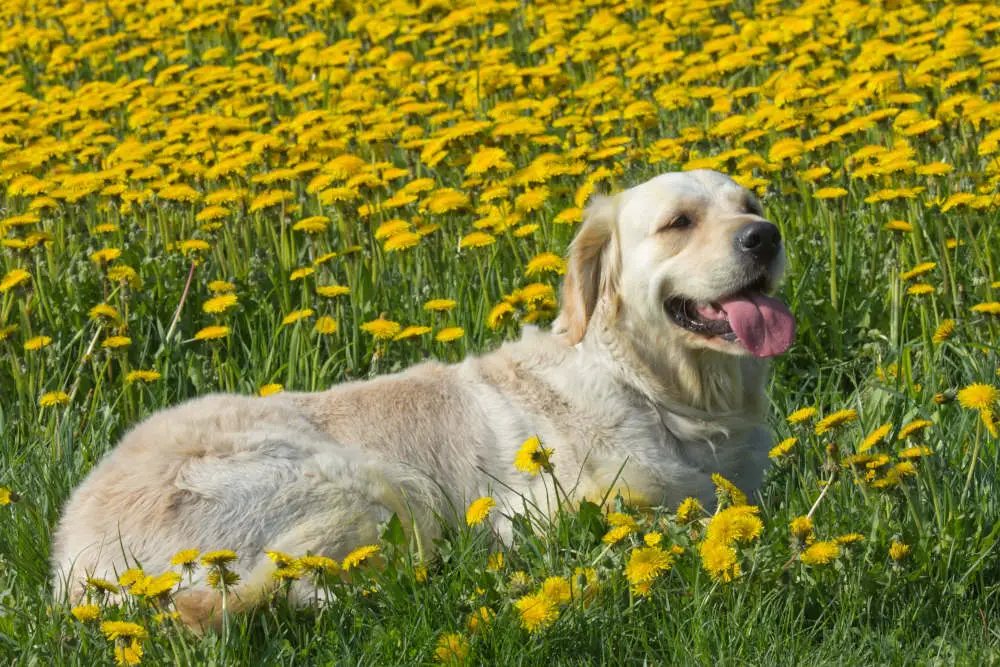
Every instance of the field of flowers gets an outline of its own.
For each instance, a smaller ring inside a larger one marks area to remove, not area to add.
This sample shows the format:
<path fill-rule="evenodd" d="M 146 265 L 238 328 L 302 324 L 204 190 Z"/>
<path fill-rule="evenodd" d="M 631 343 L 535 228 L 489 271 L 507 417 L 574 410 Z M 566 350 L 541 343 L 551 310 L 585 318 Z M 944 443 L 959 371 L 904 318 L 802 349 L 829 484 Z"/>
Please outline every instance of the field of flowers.
<path fill-rule="evenodd" d="M 998 431 L 1000 344 L 1000 7 L 993 2 L 630 0 L 475 1 L 217 0 L 14 0 L 0 5 L 0 618 L 0 662 L 11 664 L 630 663 L 1000 663 Z M 709 517 L 694 503 L 651 509 L 584 505 L 553 518 L 520 517 L 513 547 L 499 552 L 482 518 L 493 509 L 486 498 L 469 507 L 467 526 L 446 531 L 434 561 L 417 563 L 395 524 L 341 563 L 274 553 L 281 578 L 316 577 L 336 600 L 317 609 L 294 610 L 280 594 L 261 612 L 235 619 L 219 634 L 195 635 L 175 622 L 169 601 L 190 567 L 214 567 L 225 587 L 228 553 L 180 553 L 173 573 L 129 571 L 120 582 L 94 582 L 88 603 L 74 608 L 50 597 L 48 557 L 51 529 L 71 489 L 131 424 L 154 410 L 215 389 L 263 395 L 287 389 L 306 390 L 395 370 L 432 356 L 449 361 L 493 348 L 531 322 L 544 326 L 554 317 L 564 253 L 591 194 L 628 187 L 660 172 L 703 167 L 723 170 L 758 193 L 787 242 L 789 270 L 783 294 L 800 322 L 797 344 L 773 368 L 773 468 L 760 498 L 744 499 L 719 478 L 720 511 Z M 104 601 L 110 589 L 129 591 L 120 607 Z M 385 566 L 365 567 L 377 552 Z"/>

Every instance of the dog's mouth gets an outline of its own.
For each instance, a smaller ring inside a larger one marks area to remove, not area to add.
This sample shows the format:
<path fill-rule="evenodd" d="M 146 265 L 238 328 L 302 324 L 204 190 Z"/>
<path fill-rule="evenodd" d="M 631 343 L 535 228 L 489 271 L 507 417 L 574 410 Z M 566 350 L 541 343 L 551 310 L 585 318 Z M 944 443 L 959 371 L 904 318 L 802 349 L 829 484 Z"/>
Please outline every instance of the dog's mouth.
<path fill-rule="evenodd" d="M 795 319 L 786 305 L 777 299 L 766 295 L 769 285 L 766 278 L 760 278 L 734 293 L 716 301 L 701 303 L 682 297 L 670 297 L 664 303 L 666 313 L 676 325 L 697 335 L 707 338 L 718 338 L 730 342 L 738 341 L 756 357 L 771 357 L 785 352 L 794 341 Z"/>

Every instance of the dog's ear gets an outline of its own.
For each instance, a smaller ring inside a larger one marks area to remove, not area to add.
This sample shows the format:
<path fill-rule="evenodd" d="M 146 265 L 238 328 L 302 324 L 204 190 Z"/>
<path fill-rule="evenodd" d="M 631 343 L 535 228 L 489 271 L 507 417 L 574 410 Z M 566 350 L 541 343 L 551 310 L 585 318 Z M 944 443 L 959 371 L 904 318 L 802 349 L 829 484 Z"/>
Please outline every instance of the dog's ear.
<path fill-rule="evenodd" d="M 554 325 L 555 331 L 573 345 L 582 340 L 599 299 L 603 294 L 613 295 L 617 291 L 618 275 L 620 270 L 617 243 L 617 200 L 612 197 L 598 197 L 584 211 L 582 226 L 570 246 L 567 272 L 563 282 L 561 311 Z"/>

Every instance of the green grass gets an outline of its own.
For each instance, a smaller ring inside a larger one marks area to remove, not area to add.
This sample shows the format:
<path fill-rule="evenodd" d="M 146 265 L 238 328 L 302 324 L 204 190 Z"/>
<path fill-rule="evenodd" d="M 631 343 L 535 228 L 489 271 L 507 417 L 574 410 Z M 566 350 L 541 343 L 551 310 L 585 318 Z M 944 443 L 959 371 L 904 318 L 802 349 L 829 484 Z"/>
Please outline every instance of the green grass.
<path fill-rule="evenodd" d="M 209 11 L 187 8 L 178 15 L 116 3 L 88 18 L 46 4 L 0 11 L 17 43 L 0 53 L 1 221 L 28 212 L 47 192 L 55 202 L 28 225 L 1 224 L 0 279 L 24 268 L 32 278 L 0 294 L 0 483 L 18 498 L 0 509 L 0 662 L 29 665 L 108 664 L 113 650 L 96 626 L 80 624 L 50 591 L 48 557 L 53 527 L 70 492 L 130 426 L 157 409 L 215 390 L 253 394 L 269 382 L 304 391 L 394 371 L 433 356 L 450 362 L 495 348 L 534 316 L 544 326 L 555 310 L 516 305 L 514 316 L 494 329 L 486 321 L 494 306 L 535 280 L 556 287 L 558 276 L 525 277 L 526 264 L 540 252 L 564 253 L 575 226 L 554 222 L 560 211 L 580 205 L 587 186 L 616 190 L 717 155 L 715 165 L 757 188 L 786 242 L 789 272 L 782 292 L 800 323 L 796 345 L 775 363 L 769 390 L 776 441 L 798 436 L 797 445 L 772 468 L 758 499 L 764 534 L 740 550 L 741 578 L 714 582 L 700 564 L 697 535 L 676 523 L 670 506 L 643 520 L 685 551 L 645 598 L 632 595 L 622 571 L 637 535 L 609 549 L 601 540 L 608 524 L 594 509 L 521 520 L 500 572 L 485 565 L 496 547 L 485 529 L 447 527 L 425 583 L 415 582 L 412 552 L 388 533 L 389 566 L 331 586 L 334 603 L 294 610 L 279 595 L 270 606 L 233 620 L 224 633 L 201 636 L 151 619 L 154 610 L 136 598 L 102 618 L 129 618 L 150 627 L 143 664 L 410 664 L 431 662 L 441 633 L 460 632 L 469 639 L 472 664 L 994 664 L 1000 662 L 998 443 L 978 414 L 953 400 L 957 391 L 973 383 L 999 384 L 1000 318 L 971 308 L 998 299 L 997 162 L 988 138 L 1000 125 L 995 62 L 996 10 L 986 6 L 954 12 L 950 3 L 902 3 L 900 34 L 888 8 L 869 14 L 841 3 L 811 8 L 816 23 L 801 35 L 789 15 L 797 6 L 708 8 L 693 2 L 625 8 L 618 20 L 634 28 L 624 42 L 603 42 L 608 15 L 578 3 L 563 35 L 525 8 L 476 2 L 486 13 L 456 18 L 429 7 L 423 16 L 393 15 L 390 2 L 370 27 L 357 22 L 355 8 L 317 6 L 252 22 L 236 20 L 243 6 L 222 4 L 221 29 L 178 26 Z M 456 110 L 462 118 L 501 122 L 489 113 L 512 99 L 559 102 L 543 123 L 556 145 L 482 132 L 447 143 L 448 157 L 436 163 L 406 132 L 420 128 L 426 138 L 456 122 L 434 114 Z M 204 205 L 161 197 L 142 202 L 103 188 L 121 182 L 130 194 L 162 192 L 168 182 L 105 171 L 127 138 L 152 148 L 135 162 L 159 167 L 205 196 L 225 188 L 246 189 L 218 229 L 194 220 Z M 840 463 L 878 425 L 891 423 L 890 437 L 873 451 L 895 457 L 899 429 L 920 418 L 932 424 L 904 444 L 927 445 L 933 453 L 916 461 L 916 475 L 882 490 Z M 354 202 L 337 202 L 308 187 L 318 168 L 266 186 L 252 177 L 313 160 L 325 166 L 342 153 L 357 154 L 378 174 L 391 162 L 408 175 L 358 189 Z M 551 576 L 570 576 L 576 567 L 596 567 L 601 588 L 591 602 L 566 605 L 550 629 L 523 630 L 513 602 Z M 510 187 L 490 247 L 459 249 L 459 243 L 489 211 L 476 211 L 489 184 L 467 181 L 467 161 L 484 145 L 504 147 L 516 169 L 494 179 Z M 697 73 L 697 58 L 660 76 L 636 73 L 637 63 L 670 61 L 655 48 L 695 54 L 730 31 L 749 35 L 733 52 L 764 44 L 766 49 L 730 71 Z M 828 565 L 804 566 L 789 541 L 789 521 L 808 512 L 831 477 L 835 481 L 812 513 L 818 540 L 858 531 L 866 537 Z M 357 207 L 385 201 L 417 177 L 469 194 L 469 206 L 438 215 L 423 199 L 364 218 Z M 827 137 L 844 123 L 885 108 L 911 109 L 941 125 L 915 134 L 888 116 L 786 159 L 771 153 L 780 140 Z M 565 156 L 541 210 L 514 211 L 515 198 L 531 187 L 513 176 L 547 150 Z M 462 326 L 464 338 L 443 344 L 429 335 L 378 344 L 359 327 L 381 315 L 405 325 Z M 440 226 L 407 251 L 388 252 L 375 230 L 393 217 Z M 325 63 L 307 66 L 259 41 L 321 32 Z M 823 415 L 854 408 L 859 420 L 823 437 L 783 418 L 808 405 Z M 234 282 L 239 306 L 218 317 L 202 312 L 212 279 Z M 413 54 L 412 79 L 368 71 L 384 59 L 373 46 Z M 122 250 L 111 265 L 135 268 L 142 285 L 113 281 L 91 255 L 105 246 Z M 578 54 L 547 73 L 501 71 L 541 65 L 558 54 L 530 46 L 546 35 Z M 64 173 L 102 173 L 100 185 L 78 198 L 62 190 Z M 314 124 L 301 114 L 329 108 L 329 132 L 303 150 L 298 143 Z M 196 158 L 204 169 L 245 153 L 255 160 L 217 178 L 182 160 Z M 608 136 L 629 138 L 628 150 L 610 158 L 587 159 Z M 922 34 L 949 61 L 920 75 Z M 253 198 L 274 187 L 293 192 L 286 203 L 252 211 Z M 314 214 L 330 218 L 329 230 L 313 236 L 291 229 L 296 221 Z M 782 96 L 798 125 L 754 116 Z M 728 115 L 752 118 L 737 137 L 709 133 Z M 485 632 L 469 633 L 466 619 L 483 605 L 497 614 Z M 119 83 L 121 76 L 180 99 L 162 104 Z M 894 168 L 892 152 L 857 159 L 864 145 L 896 150 L 905 139 L 911 152 Z M 123 326 L 93 321 L 87 312 L 101 302 L 118 309 Z M 194 341 L 195 332 L 219 321 L 233 330 L 220 341 Z M 910 50 L 880 60 L 869 53 L 878 37 Z M 443 103 L 432 111 L 399 111 L 404 96 Z M 615 116 L 635 101 L 656 101 L 652 116 Z M 160 17 L 166 35 L 141 33 L 143 10 Z M 422 303 L 437 296 L 458 302 L 448 313 L 426 313 Z M 289 275 L 333 251 L 340 253 L 300 281 Z M 885 188 L 925 188 L 881 202 L 865 201 Z M 321 314 L 338 320 L 337 333 L 320 336 L 312 326 Z M 151 383 L 125 381 L 135 369 L 156 369 L 163 377 Z M 315 286 L 349 285 L 350 295 L 325 300 Z M 242 118 L 239 130 L 214 129 L 205 118 Z M 925 261 L 936 264 L 926 275 L 905 281 L 900 274 Z M 415 70 L 431 60 L 447 64 L 448 79 L 428 86 L 442 70 Z M 100 344 L 114 333 L 129 335 L 130 346 L 109 350 Z M 948 340 L 933 342 L 934 332 L 948 318 L 957 324 Z M 202 239 L 210 249 L 185 255 L 175 244 Z M 865 87 L 872 74 L 891 74 L 882 93 Z M 912 547 L 898 564 L 888 556 L 893 541 Z M 51 182 L 30 194 L 21 181 L 26 174 Z M 41 408 L 46 392 L 66 392 L 66 403 Z M 284 326 L 285 315 L 308 307 L 315 315 Z M 482 48 L 504 65 L 498 70 L 471 55 Z M 954 168 L 942 176 L 917 171 L 939 161 Z M 223 87 L 212 87 L 210 63 L 224 66 Z M 815 198 L 820 187 L 843 187 L 841 198 Z M 430 27 L 415 42 L 400 39 L 423 21 Z M 908 286 L 923 281 L 935 288 L 931 294 L 909 295 Z M 83 48 L 102 35 L 119 35 L 120 43 Z M 42 334 L 52 343 L 32 352 L 23 343 Z M 257 49 L 257 67 L 239 66 L 238 56 Z M 886 231 L 892 219 L 912 223 L 913 232 Z M 916 92 L 920 101 L 890 101 L 889 93 Z M 944 86 L 942 78 L 976 69 L 975 75 Z M 388 139 L 364 134 L 385 121 Z M 956 192 L 978 195 L 973 203 L 948 200 Z M 176 62 L 190 67 L 185 73 L 159 75 Z M 622 90 L 601 88 L 604 75 L 621 82 Z M 753 29 L 736 9 L 766 21 Z M 510 582 L 518 569 L 529 575 L 525 587 Z M 962 47 L 961 24 L 970 29 L 972 48 Z M 82 121 L 107 123 L 80 136 Z M 676 86 L 689 91 L 686 101 L 671 101 Z M 276 143 L 269 148 L 252 147 L 264 134 Z M 814 178 L 808 170 L 825 165 L 832 173 Z M 118 59 L 142 44 L 150 53 Z M 859 178 L 865 164 L 885 171 Z M 40 231 L 44 242 L 18 248 Z M 217 62 L 204 54 L 222 46 Z"/>

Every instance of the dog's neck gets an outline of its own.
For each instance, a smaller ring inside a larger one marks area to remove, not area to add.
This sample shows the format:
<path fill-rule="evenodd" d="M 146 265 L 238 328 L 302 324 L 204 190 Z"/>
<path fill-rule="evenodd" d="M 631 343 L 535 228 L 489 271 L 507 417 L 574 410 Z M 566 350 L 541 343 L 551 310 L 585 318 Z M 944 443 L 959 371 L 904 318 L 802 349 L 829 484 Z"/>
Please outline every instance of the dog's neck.
<path fill-rule="evenodd" d="M 671 336 L 641 325 L 602 299 L 595 309 L 581 344 L 586 351 L 601 360 L 616 380 L 631 387 L 659 408 L 686 415 L 696 419 L 731 420 L 736 423 L 760 423 L 766 415 L 766 401 L 764 391 L 767 362 L 749 357 L 738 357 L 714 351 L 690 349 Z"/>

